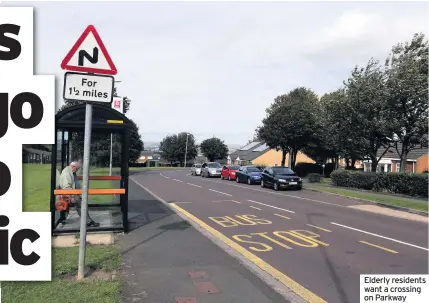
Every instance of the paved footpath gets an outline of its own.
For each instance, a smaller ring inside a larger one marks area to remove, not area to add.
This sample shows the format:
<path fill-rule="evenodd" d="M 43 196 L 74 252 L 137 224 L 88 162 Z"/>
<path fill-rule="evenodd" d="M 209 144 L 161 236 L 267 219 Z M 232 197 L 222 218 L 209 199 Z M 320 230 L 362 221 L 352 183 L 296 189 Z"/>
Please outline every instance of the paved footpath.
<path fill-rule="evenodd" d="M 124 262 L 121 274 L 125 282 L 124 292 L 125 302 L 172 303 L 260 303 L 285 302 L 284 298 L 275 292 L 251 272 L 234 259 L 163 204 L 134 183 L 130 181 L 129 209 L 130 219 L 133 230 L 127 235 L 119 236 L 119 243 Z"/>
<path fill-rule="evenodd" d="M 231 249 L 248 266 L 263 270 L 262 278 L 270 284 L 270 277 L 279 282 L 276 289 L 289 295 L 291 290 L 302 300 L 310 302 L 324 302 L 337 303 L 359 302 L 359 274 L 428 274 L 428 224 L 414 221 L 361 211 L 353 208 L 359 202 L 345 198 L 309 191 L 289 191 L 275 192 L 269 189 L 264 189 L 257 185 L 238 184 L 234 182 L 190 176 L 184 171 L 169 172 L 145 173 L 132 176 L 133 180 L 163 200 L 215 242 L 226 250 Z M 253 302 L 242 298 L 236 302 Z M 294 297 L 293 302 L 300 301 Z"/>

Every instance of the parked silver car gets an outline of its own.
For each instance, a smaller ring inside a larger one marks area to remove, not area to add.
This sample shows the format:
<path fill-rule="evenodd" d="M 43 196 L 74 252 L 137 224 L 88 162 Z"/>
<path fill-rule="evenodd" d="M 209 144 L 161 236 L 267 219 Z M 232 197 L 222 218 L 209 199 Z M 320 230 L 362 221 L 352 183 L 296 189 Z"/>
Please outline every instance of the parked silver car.
<path fill-rule="evenodd" d="M 201 176 L 204 177 L 220 177 L 221 175 L 222 166 L 220 163 L 216 162 L 207 162 L 209 163 L 205 163 L 202 165 Z"/>
<path fill-rule="evenodd" d="M 194 164 L 191 168 L 191 175 L 196 176 L 201 175 L 201 170 L 202 164 Z"/>

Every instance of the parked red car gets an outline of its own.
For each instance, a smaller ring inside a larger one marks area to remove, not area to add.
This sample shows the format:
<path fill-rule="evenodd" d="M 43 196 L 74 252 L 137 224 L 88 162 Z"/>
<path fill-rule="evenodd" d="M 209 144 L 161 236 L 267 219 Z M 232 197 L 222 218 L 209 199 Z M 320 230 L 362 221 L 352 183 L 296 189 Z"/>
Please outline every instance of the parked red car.
<path fill-rule="evenodd" d="M 221 172 L 221 180 L 226 179 L 231 181 L 236 179 L 236 171 L 241 167 L 237 165 L 226 165 L 228 166 L 224 166 Z"/>

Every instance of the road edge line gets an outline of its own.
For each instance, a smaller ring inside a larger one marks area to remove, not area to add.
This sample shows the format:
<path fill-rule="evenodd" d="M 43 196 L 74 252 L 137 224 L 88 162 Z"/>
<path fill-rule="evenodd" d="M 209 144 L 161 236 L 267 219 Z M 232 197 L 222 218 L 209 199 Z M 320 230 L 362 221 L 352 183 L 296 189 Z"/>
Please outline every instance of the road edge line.
<path fill-rule="evenodd" d="M 296 293 L 289 287 L 269 273 L 248 259 L 236 250 L 212 234 L 197 223 L 180 212 L 174 207 L 144 186 L 139 183 L 130 176 L 131 180 L 171 210 L 181 218 L 186 221 L 198 231 L 206 237 L 228 254 L 235 259 L 256 276 L 284 298 L 287 302 L 296 303 L 302 302 L 323 303 L 328 303 L 314 294 L 313 295 L 319 300 L 312 300 L 308 301 Z M 297 283 L 300 286 L 305 289 L 304 287 Z M 308 289 L 307 291 L 312 294 Z"/>

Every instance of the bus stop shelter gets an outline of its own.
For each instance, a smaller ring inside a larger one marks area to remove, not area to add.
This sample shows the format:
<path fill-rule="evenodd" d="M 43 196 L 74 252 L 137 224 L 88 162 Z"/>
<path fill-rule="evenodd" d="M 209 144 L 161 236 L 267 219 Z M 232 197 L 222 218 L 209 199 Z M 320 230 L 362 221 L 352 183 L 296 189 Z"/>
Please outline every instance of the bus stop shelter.
<path fill-rule="evenodd" d="M 120 172 L 115 172 L 110 176 L 107 169 L 98 169 L 90 168 L 88 200 L 89 215 L 96 221 L 100 223 L 100 227 L 88 227 L 88 233 L 101 231 L 128 232 L 128 193 L 130 128 L 133 124 L 126 116 L 105 104 L 93 103 L 92 138 L 96 134 L 114 135 L 120 139 Z M 71 195 L 81 195 L 81 189 L 69 190 L 59 188 L 58 179 L 62 171 L 70 162 L 83 157 L 83 148 L 77 140 L 83 138 L 85 123 L 85 103 L 66 108 L 57 113 L 55 119 L 55 144 L 52 148 L 50 204 L 53 235 L 68 233 L 78 233 L 80 229 L 80 219 L 74 206 L 69 204 Z M 91 184 L 94 179 L 99 185 L 101 181 L 111 183 L 113 188 L 101 187 L 103 188 L 94 188 Z M 103 196 L 103 202 L 97 202 L 96 196 Z"/>

